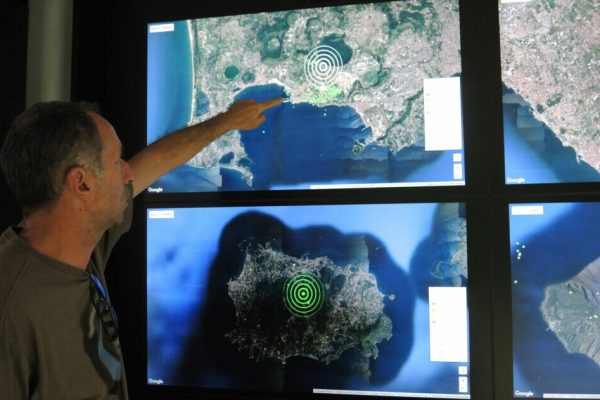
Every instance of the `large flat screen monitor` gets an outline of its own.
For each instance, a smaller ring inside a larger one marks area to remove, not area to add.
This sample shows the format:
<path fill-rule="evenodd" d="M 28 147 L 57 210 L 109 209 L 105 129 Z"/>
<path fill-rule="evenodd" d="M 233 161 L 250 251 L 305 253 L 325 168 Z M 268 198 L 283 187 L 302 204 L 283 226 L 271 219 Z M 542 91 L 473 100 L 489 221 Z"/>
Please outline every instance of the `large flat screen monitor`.
<path fill-rule="evenodd" d="M 199 395 L 294 396 L 326 397 L 330 395 L 435 398 L 470 398 L 467 287 L 467 254 L 465 205 L 457 203 L 429 203 L 421 204 L 311 205 L 245 207 L 155 208 L 147 209 L 147 384 L 150 389 L 167 386 Z"/>
<path fill-rule="evenodd" d="M 600 399 L 600 203 L 582 202 L 578 203 L 556 203 L 512 204 L 510 208 L 510 230 L 512 285 L 513 352 L 514 397 L 545 398 Z"/>
<path fill-rule="evenodd" d="M 505 169 L 506 184 L 578 182 L 600 182 L 600 114 L 597 109 L 600 102 L 600 35 L 600 8 L 597 0 L 500 0 L 499 6 L 503 90 Z"/>
<path fill-rule="evenodd" d="M 184 165 L 161 178 L 149 188 L 149 192 L 194 192 L 464 185 L 465 181 L 460 74 L 461 70 L 458 0 L 440 1 L 398 1 L 298 9 L 151 23 L 147 26 L 147 142 L 153 142 L 169 132 L 204 120 L 226 110 L 236 99 L 264 100 L 283 96 L 287 102 L 265 112 L 268 121 L 254 131 L 232 131 L 212 143 Z"/>

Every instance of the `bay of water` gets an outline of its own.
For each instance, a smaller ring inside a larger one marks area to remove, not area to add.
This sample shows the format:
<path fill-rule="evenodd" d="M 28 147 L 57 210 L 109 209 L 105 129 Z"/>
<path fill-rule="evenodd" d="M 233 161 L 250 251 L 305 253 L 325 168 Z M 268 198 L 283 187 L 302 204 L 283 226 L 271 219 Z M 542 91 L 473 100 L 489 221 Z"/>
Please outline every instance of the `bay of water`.
<path fill-rule="evenodd" d="M 254 131 L 242 132 L 242 142 L 250 159 L 254 161 L 249 166 L 254 176 L 253 189 L 262 189 L 307 187 L 314 184 L 339 184 L 453 181 L 453 151 L 425 152 L 422 145 L 414 144 L 393 155 L 387 146 L 381 146 L 376 143 L 365 144 L 372 136 L 371 128 L 366 126 L 359 114 L 350 106 L 318 106 L 308 103 L 286 103 L 265 112 L 266 122 Z M 235 99 L 251 99 L 262 101 L 277 97 L 287 97 L 284 88 L 275 84 L 248 87 L 237 95 Z"/>

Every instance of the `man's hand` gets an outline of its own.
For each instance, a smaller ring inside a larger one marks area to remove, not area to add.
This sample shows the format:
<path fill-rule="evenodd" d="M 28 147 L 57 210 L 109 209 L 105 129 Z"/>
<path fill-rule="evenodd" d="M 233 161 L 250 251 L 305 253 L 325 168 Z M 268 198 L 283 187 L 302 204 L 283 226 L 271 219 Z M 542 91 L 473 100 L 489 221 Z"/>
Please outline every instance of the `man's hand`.
<path fill-rule="evenodd" d="M 262 124 L 265 120 L 265 116 L 261 113 L 266 110 L 282 103 L 284 99 L 282 97 L 261 102 L 257 102 L 253 100 L 241 100 L 234 102 L 228 110 L 219 116 L 226 127 L 227 131 L 236 129 L 243 130 L 251 130 L 256 128 Z"/>

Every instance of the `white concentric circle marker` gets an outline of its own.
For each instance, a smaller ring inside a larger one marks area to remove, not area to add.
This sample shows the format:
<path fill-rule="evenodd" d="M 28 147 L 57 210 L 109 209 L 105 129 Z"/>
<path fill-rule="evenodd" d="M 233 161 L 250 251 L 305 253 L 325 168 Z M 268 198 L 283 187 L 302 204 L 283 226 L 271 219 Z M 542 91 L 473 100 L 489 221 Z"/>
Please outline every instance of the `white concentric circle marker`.
<path fill-rule="evenodd" d="M 319 87 L 325 87 L 331 83 L 339 71 L 343 63 L 341 56 L 335 48 L 325 45 L 320 45 L 311 50 L 306 57 L 304 65 L 304 72 L 307 79 L 312 85 Z"/>

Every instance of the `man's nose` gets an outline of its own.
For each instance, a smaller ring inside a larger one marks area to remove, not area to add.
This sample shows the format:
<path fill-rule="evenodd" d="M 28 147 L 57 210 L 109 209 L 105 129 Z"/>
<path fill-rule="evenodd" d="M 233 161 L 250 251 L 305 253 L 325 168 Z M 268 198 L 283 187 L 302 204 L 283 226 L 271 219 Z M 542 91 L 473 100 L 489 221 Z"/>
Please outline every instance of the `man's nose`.
<path fill-rule="evenodd" d="M 134 177 L 134 173 L 132 168 L 130 166 L 126 161 L 122 160 L 122 175 L 123 183 L 126 184 L 133 181 Z"/>

